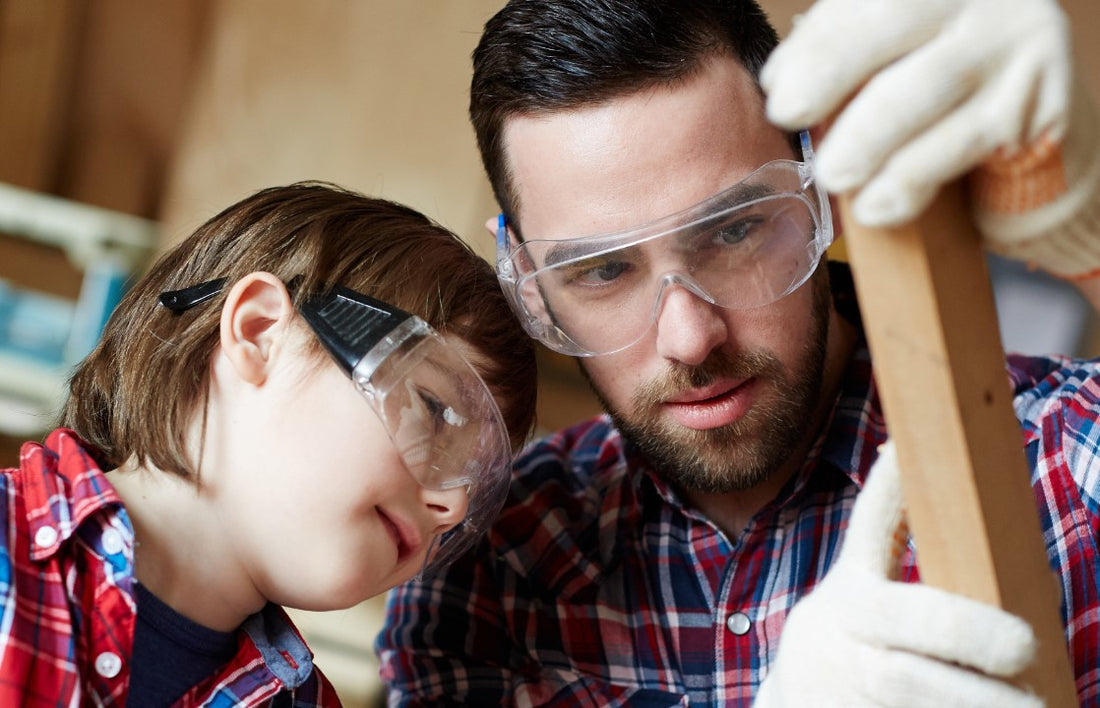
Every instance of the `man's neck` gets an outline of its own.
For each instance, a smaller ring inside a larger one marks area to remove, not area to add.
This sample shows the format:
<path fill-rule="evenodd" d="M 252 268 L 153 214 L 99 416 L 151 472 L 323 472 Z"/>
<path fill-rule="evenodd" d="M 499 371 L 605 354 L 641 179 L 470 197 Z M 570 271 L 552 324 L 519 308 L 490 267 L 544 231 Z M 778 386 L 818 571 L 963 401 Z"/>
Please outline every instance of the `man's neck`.
<path fill-rule="evenodd" d="M 761 509 L 775 498 L 788 481 L 802 469 L 833 408 L 843 375 L 858 339 L 858 332 L 854 326 L 830 308 L 829 325 L 820 393 L 812 417 L 812 421 L 802 438 L 783 464 L 763 482 L 749 489 L 722 493 L 684 492 L 685 499 L 719 527 L 731 541 L 739 538 L 752 519 Z"/>

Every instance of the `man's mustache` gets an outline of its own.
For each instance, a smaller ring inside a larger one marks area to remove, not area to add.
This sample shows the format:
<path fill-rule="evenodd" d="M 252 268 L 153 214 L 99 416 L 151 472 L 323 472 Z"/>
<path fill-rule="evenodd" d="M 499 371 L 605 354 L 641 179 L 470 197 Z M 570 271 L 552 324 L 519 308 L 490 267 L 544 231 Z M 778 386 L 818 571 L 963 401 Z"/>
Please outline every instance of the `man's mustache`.
<path fill-rule="evenodd" d="M 710 354 L 706 360 L 697 366 L 673 362 L 662 376 L 642 384 L 632 397 L 632 408 L 636 411 L 646 411 L 662 404 L 665 400 L 691 389 L 702 388 L 720 379 L 745 379 L 778 373 L 782 365 L 778 358 L 766 351 L 756 351 L 739 354 L 730 354 L 719 349 Z"/>

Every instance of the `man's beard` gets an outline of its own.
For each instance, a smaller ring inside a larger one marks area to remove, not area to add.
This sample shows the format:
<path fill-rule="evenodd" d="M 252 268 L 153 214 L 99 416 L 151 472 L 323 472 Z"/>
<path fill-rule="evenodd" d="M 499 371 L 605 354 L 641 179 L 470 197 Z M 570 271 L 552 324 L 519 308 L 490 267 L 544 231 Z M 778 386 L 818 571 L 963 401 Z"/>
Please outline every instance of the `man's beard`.
<path fill-rule="evenodd" d="M 788 378 L 780 361 L 769 351 L 754 351 L 734 356 L 717 349 L 699 366 L 673 364 L 666 375 L 642 386 L 632 397 L 629 412 L 615 411 L 588 376 L 582 361 L 581 370 L 624 438 L 638 448 L 669 482 L 682 489 L 706 493 L 723 493 L 753 488 L 775 473 L 804 439 L 814 422 L 814 415 L 821 392 L 831 296 L 827 276 L 821 274 L 813 278 L 813 314 L 808 340 L 798 361 L 791 368 L 797 375 Z M 753 377 L 767 386 L 764 394 L 743 417 L 729 424 L 708 430 L 695 430 L 662 420 L 659 414 L 663 401 L 688 389 L 702 387 L 721 378 L 742 380 Z"/>

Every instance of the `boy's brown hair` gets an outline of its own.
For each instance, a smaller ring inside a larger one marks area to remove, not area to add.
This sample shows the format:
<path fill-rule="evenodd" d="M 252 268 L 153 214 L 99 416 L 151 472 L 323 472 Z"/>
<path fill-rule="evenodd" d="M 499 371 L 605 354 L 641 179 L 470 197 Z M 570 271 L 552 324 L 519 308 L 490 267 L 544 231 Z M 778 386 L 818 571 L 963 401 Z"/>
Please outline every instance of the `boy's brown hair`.
<path fill-rule="evenodd" d="M 230 284 L 252 271 L 268 271 L 287 283 L 300 276 L 291 295 L 295 300 L 328 284 L 348 287 L 420 316 L 439 332 L 459 336 L 481 355 L 471 362 L 498 400 L 514 448 L 522 444 L 534 425 L 536 369 L 533 345 L 514 318 L 490 265 L 450 232 L 413 209 L 383 199 L 371 198 L 330 184 L 307 182 L 262 190 L 223 210 L 159 259 L 125 295 L 107 323 L 98 346 L 75 370 L 60 421 L 102 452 L 102 463 L 114 468 L 131 458 L 189 478 L 195 473 L 188 450 L 187 429 L 192 415 L 205 412 L 212 356 L 219 341 L 219 321 L 224 295 L 178 315 L 159 305 L 158 294 L 222 277 Z"/>

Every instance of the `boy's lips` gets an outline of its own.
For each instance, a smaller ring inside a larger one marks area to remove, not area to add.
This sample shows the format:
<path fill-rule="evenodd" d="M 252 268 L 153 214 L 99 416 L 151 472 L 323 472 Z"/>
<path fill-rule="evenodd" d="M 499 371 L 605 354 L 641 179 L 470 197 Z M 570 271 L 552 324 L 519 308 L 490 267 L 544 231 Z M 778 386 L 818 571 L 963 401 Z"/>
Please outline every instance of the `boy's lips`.
<path fill-rule="evenodd" d="M 421 544 L 421 538 L 413 525 L 409 524 L 398 517 L 389 514 L 379 507 L 378 513 L 397 549 L 397 563 L 400 564 L 417 552 Z"/>
<path fill-rule="evenodd" d="M 685 427 L 697 430 L 705 430 L 720 427 L 734 422 L 744 416 L 752 406 L 758 385 L 758 378 L 750 378 L 739 380 L 727 380 L 713 383 L 703 388 L 690 390 L 667 399 L 663 403 L 664 410 L 677 422 Z"/>

